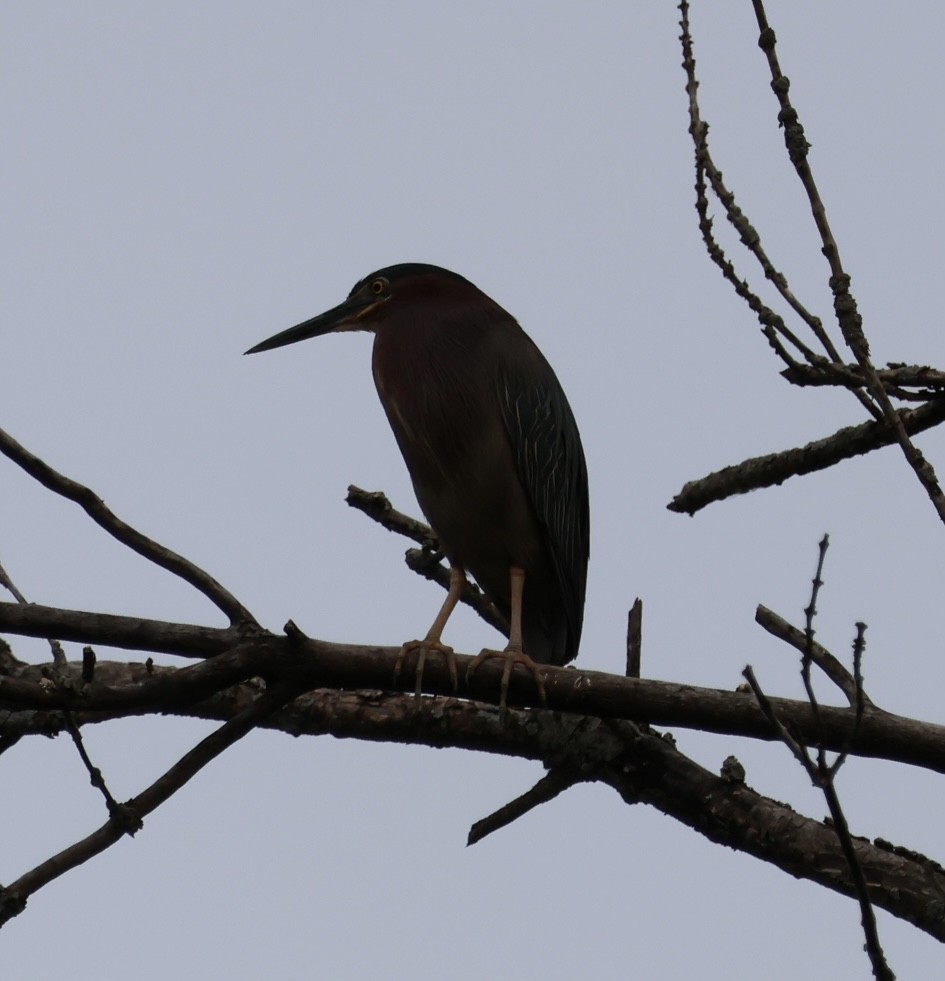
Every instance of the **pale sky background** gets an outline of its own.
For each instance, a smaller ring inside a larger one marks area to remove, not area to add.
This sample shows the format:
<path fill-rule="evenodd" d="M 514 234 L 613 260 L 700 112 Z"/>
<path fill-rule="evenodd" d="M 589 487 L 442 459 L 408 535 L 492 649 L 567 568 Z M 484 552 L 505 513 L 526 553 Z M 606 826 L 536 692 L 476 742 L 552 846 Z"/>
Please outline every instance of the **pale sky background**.
<path fill-rule="evenodd" d="M 791 447 L 863 419 L 849 394 L 789 388 L 750 315 L 707 259 L 698 235 L 676 9 L 672 3 L 161 3 L 6 3 L 0 15 L 3 236 L 0 425 L 61 471 L 94 487 L 121 517 L 210 570 L 273 630 L 292 617 L 313 637 L 393 645 L 425 631 L 442 596 L 402 566 L 403 543 L 343 504 L 348 483 L 386 491 L 398 508 L 417 512 L 408 478 L 372 387 L 368 335 L 334 336 L 244 360 L 247 346 L 341 301 L 357 278 L 394 261 L 432 261 L 464 274 L 519 318 L 555 366 L 581 426 L 591 478 L 592 553 L 580 667 L 622 672 L 626 611 L 636 594 L 645 598 L 644 674 L 730 690 L 749 661 L 769 693 L 800 698 L 796 659 L 752 622 L 759 601 L 799 623 L 823 531 L 831 533 L 818 639 L 847 658 L 857 619 L 868 621 L 867 691 L 884 708 L 941 722 L 945 670 L 940 627 L 945 531 L 895 449 L 688 517 L 664 509 L 684 481 L 757 453 Z M 469 850 L 468 825 L 533 785 L 539 765 L 476 754 L 254 733 L 146 821 L 143 831 L 38 893 L 0 937 L 4 978 L 443 978 L 869 978 L 856 903 L 715 845 L 649 808 L 626 806 L 606 787 L 579 787 Z M 941 2 L 770 1 L 768 11 L 876 359 L 944 363 L 940 311 L 942 196 Z M 693 17 L 703 105 L 717 162 L 802 300 L 830 320 L 826 264 L 783 145 L 750 2 L 696 2 Z M 0 459 L 0 559 L 31 601 L 74 608 L 220 625 L 221 617 L 198 593 L 119 547 L 79 512 Z M 106 815 L 69 741 L 34 738 L 0 758 L 3 816 L 0 881 L 6 882 L 99 825 Z M 852 829 L 942 858 L 942 778 L 879 762 L 850 760 L 839 785 Z M 134 796 L 211 727 L 175 719 L 122 722 L 87 731 L 87 745 L 119 798 Z M 827 808 L 784 748 L 676 730 L 679 746 L 714 771 L 733 752 L 755 787 L 818 818 Z M 922 932 L 879 912 L 881 939 L 901 980 L 941 976 L 945 952 Z M 495 633 L 461 610 L 444 638 L 465 653 L 497 641 Z M 919 441 L 945 475 L 945 432 Z M 42 644 L 10 637 L 21 657 L 46 657 Z"/>

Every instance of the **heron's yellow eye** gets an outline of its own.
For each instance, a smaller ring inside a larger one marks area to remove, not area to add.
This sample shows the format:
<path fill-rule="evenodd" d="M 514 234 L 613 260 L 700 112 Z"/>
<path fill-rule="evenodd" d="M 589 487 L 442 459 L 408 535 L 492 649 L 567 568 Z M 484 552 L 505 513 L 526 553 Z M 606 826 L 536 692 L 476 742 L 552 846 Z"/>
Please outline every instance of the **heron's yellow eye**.
<path fill-rule="evenodd" d="M 387 285 L 387 281 L 383 278 L 376 278 L 371 284 L 371 290 L 373 294 L 377 296 L 381 295 L 386 291 Z"/>

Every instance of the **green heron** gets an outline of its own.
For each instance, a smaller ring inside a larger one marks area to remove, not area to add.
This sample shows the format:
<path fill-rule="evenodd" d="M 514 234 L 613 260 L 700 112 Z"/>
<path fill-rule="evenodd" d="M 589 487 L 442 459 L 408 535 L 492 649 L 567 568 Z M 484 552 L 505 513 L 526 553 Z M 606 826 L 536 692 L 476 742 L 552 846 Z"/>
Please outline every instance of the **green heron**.
<path fill-rule="evenodd" d="M 461 275 L 430 264 L 406 263 L 383 268 L 359 281 L 341 305 L 257 344 L 247 354 L 268 350 L 331 332 L 364 331 L 374 332 L 372 367 L 377 391 L 407 466 L 420 505 L 435 533 L 452 569 L 447 597 L 425 638 L 402 646 L 398 668 L 409 651 L 418 651 L 418 689 L 426 651 L 439 651 L 447 658 L 456 686 L 452 650 L 441 642 L 441 633 L 471 574 L 510 625 L 509 644 L 503 652 L 482 651 L 470 672 L 487 656 L 506 655 L 502 689 L 503 705 L 512 663 L 523 662 L 544 692 L 535 662 L 562 665 L 576 657 L 582 628 L 589 546 L 588 482 L 579 431 L 562 387 L 543 354 L 510 314 Z"/>

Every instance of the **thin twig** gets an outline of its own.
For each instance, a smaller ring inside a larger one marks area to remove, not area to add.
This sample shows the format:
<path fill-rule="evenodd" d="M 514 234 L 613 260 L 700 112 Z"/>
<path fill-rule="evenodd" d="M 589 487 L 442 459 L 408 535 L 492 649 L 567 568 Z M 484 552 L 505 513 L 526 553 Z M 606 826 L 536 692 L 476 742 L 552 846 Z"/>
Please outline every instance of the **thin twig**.
<path fill-rule="evenodd" d="M 0 428 L 0 451 L 48 489 L 78 504 L 103 529 L 134 552 L 183 579 L 210 599 L 229 619 L 231 625 L 242 624 L 258 626 L 257 622 L 243 605 L 213 577 L 184 557 L 148 538 L 117 517 L 91 489 L 59 473 L 26 449 Z"/>
<path fill-rule="evenodd" d="M 807 771 L 809 767 L 809 761 L 803 746 L 793 736 L 780 720 L 772 702 L 763 691 L 754 674 L 752 667 L 749 665 L 744 668 L 742 673 L 753 692 L 759 707 L 779 739 L 787 746 Z"/>
<path fill-rule="evenodd" d="M 801 662 L 801 674 L 803 682 L 815 719 L 819 725 L 819 705 L 812 687 L 810 671 L 812 660 L 812 650 L 815 635 L 814 622 L 817 612 L 816 604 L 820 590 L 824 584 L 822 577 L 826 553 L 829 546 L 829 536 L 825 533 L 818 546 L 818 561 L 816 571 L 813 579 L 809 604 L 804 610 L 805 618 L 805 640 Z"/>
<path fill-rule="evenodd" d="M 865 632 L 867 625 L 861 621 L 855 623 L 857 633 L 853 643 L 853 662 L 854 668 L 853 675 L 856 687 L 856 696 L 855 705 L 858 724 L 862 719 L 865 706 L 870 703 L 864 689 L 862 673 L 862 659 L 865 648 Z"/>
<path fill-rule="evenodd" d="M 100 769 L 93 764 L 85 748 L 83 738 L 71 712 L 65 712 L 66 726 L 80 757 L 89 775 L 92 786 L 100 790 L 105 800 L 109 814 L 113 816 L 119 813 L 121 807 L 110 792 Z"/>
<path fill-rule="evenodd" d="M 845 857 L 847 861 L 853 881 L 855 894 L 859 904 L 867 951 L 873 970 L 874 976 L 882 981 L 895 981 L 895 975 L 888 964 L 880 941 L 873 907 L 869 897 L 869 887 L 864 875 L 849 828 L 836 791 L 832 776 L 822 782 L 822 789 L 830 811 L 832 822 Z"/>
<path fill-rule="evenodd" d="M 773 283 L 782 297 L 817 338 L 833 363 L 840 363 L 839 354 L 818 317 L 809 312 L 792 292 L 783 273 L 775 268 L 762 246 L 760 236 L 735 202 L 735 195 L 724 183 L 721 172 L 712 159 L 708 145 L 708 124 L 702 119 L 698 99 L 698 85 L 688 13 L 688 2 L 680 2 L 683 58 L 683 65 L 687 78 L 686 90 L 689 96 L 690 134 L 694 142 L 696 163 L 696 203 L 700 229 L 709 255 L 735 290 L 757 316 L 770 345 L 789 368 L 798 366 L 779 340 L 778 334 L 793 345 L 810 364 L 828 364 L 825 359 L 817 355 L 790 330 L 780 316 L 761 301 L 745 280 L 739 278 L 731 261 L 727 259 L 712 230 L 712 221 L 708 214 L 705 178 L 707 177 L 730 222 L 739 234 L 741 242 L 757 260 L 766 278 Z M 857 396 L 866 409 L 876 416 L 881 415 L 864 393 L 858 391 Z"/>
<path fill-rule="evenodd" d="M 687 77 L 686 89 L 689 96 L 690 133 L 694 143 L 696 163 L 696 204 L 700 230 L 710 256 L 738 294 L 757 315 L 770 341 L 786 363 L 790 365 L 794 361 L 776 341 L 775 333 L 780 334 L 798 349 L 808 361 L 816 361 L 816 356 L 787 327 L 782 318 L 765 305 L 745 280 L 741 279 L 715 238 L 709 213 L 705 179 L 707 175 L 717 195 L 720 189 L 727 216 L 740 232 L 743 243 L 747 246 L 760 248 L 760 240 L 743 214 L 734 204 L 734 197 L 722 183 L 721 174 L 712 160 L 708 147 L 708 124 L 702 119 L 698 101 L 698 83 L 695 71 L 696 66 L 688 17 L 688 3 L 684 1 L 679 6 L 681 17 L 683 64 Z M 786 286 L 784 277 L 779 280 Z"/>
<path fill-rule="evenodd" d="M 754 693 L 762 710 L 781 739 L 804 768 L 813 783 L 823 791 L 830 811 L 834 830 L 848 865 L 861 912 L 861 920 L 866 938 L 866 945 L 876 977 L 889 981 L 894 981 L 895 977 L 886 963 L 878 937 L 874 913 L 869 897 L 869 892 L 846 819 L 841 807 L 834 783 L 833 775 L 827 766 L 824 748 L 818 750 L 818 765 L 810 759 L 805 748 L 797 741 L 778 719 L 777 713 L 758 683 L 750 666 L 742 672 Z"/>
<path fill-rule="evenodd" d="M 816 762 L 809 756 L 809 750 L 796 739 L 778 719 L 776 711 L 761 689 L 749 666 L 744 673 L 763 711 L 782 740 L 805 769 L 813 784 L 821 789 L 829 807 L 834 829 L 848 866 L 861 913 L 861 921 L 866 941 L 866 946 L 875 977 L 894 981 L 894 976 L 888 966 L 880 943 L 868 887 L 836 789 L 835 778 L 848 757 L 845 746 L 833 763 L 829 764 L 822 736 L 817 741 Z M 811 683 L 810 667 L 813 660 L 814 628 L 819 593 L 824 584 L 823 572 L 829 537 L 826 533 L 819 544 L 817 569 L 813 578 L 809 604 L 805 609 L 805 627 L 801 674 L 817 729 L 822 729 L 820 707 Z M 860 666 L 855 657 L 855 675 L 858 691 L 857 728 L 862 718 L 862 690 Z M 862 654 L 863 630 L 858 629 L 859 650 Z"/>
<path fill-rule="evenodd" d="M 862 659 L 865 648 L 865 636 L 866 624 L 862 622 L 856 623 L 857 633 L 853 643 L 853 657 L 854 671 L 853 675 L 855 688 L 853 705 L 856 715 L 854 733 L 861 723 L 865 707 L 866 696 L 863 688 L 862 665 Z M 849 746 L 845 745 L 839 752 L 835 760 L 827 769 L 832 779 L 845 763 L 849 754 Z"/>
<path fill-rule="evenodd" d="M 19 603 L 27 603 L 26 599 L 6 572 L 1 562 L 0 564 L 0 585 L 9 591 Z"/>

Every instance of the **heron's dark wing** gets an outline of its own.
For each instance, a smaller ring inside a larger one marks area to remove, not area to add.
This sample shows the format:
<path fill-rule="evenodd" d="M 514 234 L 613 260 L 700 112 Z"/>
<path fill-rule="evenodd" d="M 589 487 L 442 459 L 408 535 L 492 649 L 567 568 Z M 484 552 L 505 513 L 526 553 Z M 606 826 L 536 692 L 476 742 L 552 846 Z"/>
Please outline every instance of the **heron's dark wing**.
<path fill-rule="evenodd" d="M 589 544 L 588 480 L 585 459 L 578 429 L 566 396 L 551 367 L 537 348 L 523 332 L 521 336 L 529 344 L 529 357 L 506 363 L 497 380 L 497 389 L 504 423 L 515 453 L 518 471 L 538 519 L 546 531 L 568 626 L 567 662 L 576 655 L 582 629 Z"/>

